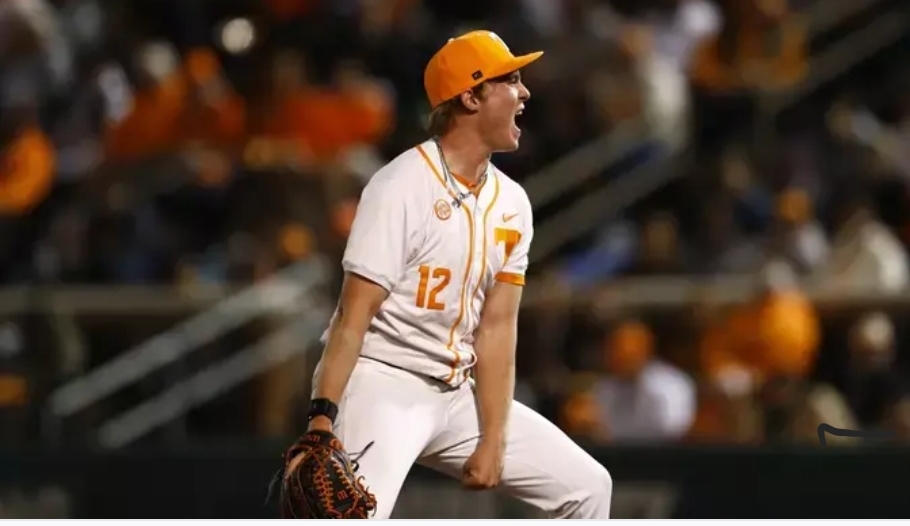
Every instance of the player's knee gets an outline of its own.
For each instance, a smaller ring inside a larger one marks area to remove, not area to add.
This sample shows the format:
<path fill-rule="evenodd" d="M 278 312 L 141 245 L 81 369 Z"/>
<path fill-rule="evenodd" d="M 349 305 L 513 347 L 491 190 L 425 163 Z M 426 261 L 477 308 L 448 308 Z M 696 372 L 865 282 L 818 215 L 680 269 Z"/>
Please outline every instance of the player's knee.
<path fill-rule="evenodd" d="M 592 485 L 592 498 L 604 501 L 609 502 L 613 493 L 613 480 L 608 470 L 601 465 L 597 471 L 597 475 L 595 478 L 596 483 Z"/>
<path fill-rule="evenodd" d="M 583 492 L 583 497 L 574 515 L 579 518 L 600 519 L 604 519 L 609 518 L 609 513 L 613 491 L 613 479 L 609 472 L 598 463 L 596 466 L 592 466 L 592 470 L 588 475 L 588 479 Z"/>
<path fill-rule="evenodd" d="M 609 503 L 613 492 L 613 479 L 609 472 L 602 466 L 598 464 L 589 475 L 588 481 L 585 488 L 586 492 L 585 498 L 589 504 L 597 505 L 604 502 Z"/>
<path fill-rule="evenodd" d="M 602 519 L 609 518 L 609 513 L 613 490 L 613 480 L 609 472 L 599 464 L 594 464 L 582 474 L 576 478 L 571 491 L 567 492 L 556 504 L 556 509 L 550 511 L 555 518 L 573 518 Z"/>

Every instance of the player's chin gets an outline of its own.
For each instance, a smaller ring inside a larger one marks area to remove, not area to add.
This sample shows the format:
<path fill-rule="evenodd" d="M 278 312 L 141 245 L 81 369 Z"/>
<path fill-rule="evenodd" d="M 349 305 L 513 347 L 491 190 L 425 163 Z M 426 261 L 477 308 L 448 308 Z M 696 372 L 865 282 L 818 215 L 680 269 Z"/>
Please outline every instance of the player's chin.
<path fill-rule="evenodd" d="M 515 151 L 519 148 L 521 131 L 518 127 L 513 124 L 511 124 L 508 129 L 504 130 L 503 133 L 499 134 L 495 150 L 501 152 L 510 152 Z"/>

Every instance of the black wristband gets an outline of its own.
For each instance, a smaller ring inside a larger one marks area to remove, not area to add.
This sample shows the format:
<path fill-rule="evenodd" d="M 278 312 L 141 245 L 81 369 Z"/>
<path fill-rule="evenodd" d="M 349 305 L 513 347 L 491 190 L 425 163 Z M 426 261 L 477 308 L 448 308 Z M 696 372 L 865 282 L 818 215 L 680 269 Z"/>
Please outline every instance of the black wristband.
<path fill-rule="evenodd" d="M 338 406 L 330 400 L 326 398 L 318 398 L 312 400 L 310 403 L 310 408 L 308 414 L 308 421 L 311 421 L 314 417 L 321 416 L 327 417 L 334 424 L 338 414 Z"/>

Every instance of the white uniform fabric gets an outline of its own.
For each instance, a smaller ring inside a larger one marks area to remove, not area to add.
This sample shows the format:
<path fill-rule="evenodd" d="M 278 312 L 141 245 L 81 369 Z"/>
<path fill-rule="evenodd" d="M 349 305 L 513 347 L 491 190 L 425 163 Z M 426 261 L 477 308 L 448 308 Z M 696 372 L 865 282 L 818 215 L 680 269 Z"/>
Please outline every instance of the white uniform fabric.
<path fill-rule="evenodd" d="M 482 187 L 473 196 L 458 181 L 448 181 L 436 144 L 429 140 L 394 159 L 372 178 L 362 194 L 343 261 L 344 269 L 380 284 L 390 292 L 367 332 L 360 357 L 339 406 L 341 412 L 333 430 L 350 451 L 358 451 L 373 442 L 372 448 L 359 460 L 360 471 L 379 502 L 375 518 L 388 518 L 411 466 L 417 462 L 458 478 L 480 435 L 473 384 L 466 381 L 474 361 L 473 334 L 478 324 L 485 295 L 497 280 L 523 285 L 533 228 L 531 206 L 524 189 L 492 166 Z M 609 518 L 612 483 L 609 472 L 554 425 L 519 402 L 514 402 L 508 425 L 502 486 L 511 494 L 560 518 Z"/>
<path fill-rule="evenodd" d="M 344 270 L 360 275 L 386 288 L 390 292 L 365 337 L 362 355 L 408 370 L 439 379 L 454 386 L 464 381 L 474 361 L 473 338 L 486 292 L 497 278 L 523 284 L 533 230 L 531 205 L 523 188 L 493 167 L 476 197 L 468 195 L 458 207 L 452 203 L 468 190 L 455 180 L 448 182 L 435 143 L 429 141 L 404 153 L 376 173 L 363 191 L 342 263 Z"/>

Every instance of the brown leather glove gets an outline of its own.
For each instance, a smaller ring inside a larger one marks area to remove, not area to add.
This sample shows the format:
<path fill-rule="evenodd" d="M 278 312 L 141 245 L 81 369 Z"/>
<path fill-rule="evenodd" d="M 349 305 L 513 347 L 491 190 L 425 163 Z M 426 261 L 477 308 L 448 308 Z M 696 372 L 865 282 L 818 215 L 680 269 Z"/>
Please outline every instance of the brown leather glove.
<path fill-rule="evenodd" d="M 280 510 L 282 518 L 311 519 L 366 519 L 376 510 L 376 499 L 363 484 L 363 477 L 355 475 L 358 468 L 356 461 L 352 461 L 338 438 L 328 431 L 312 430 L 301 436 L 285 455 L 285 466 L 281 476 Z"/>

